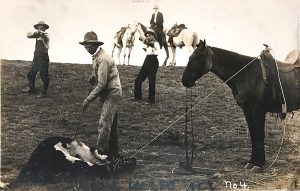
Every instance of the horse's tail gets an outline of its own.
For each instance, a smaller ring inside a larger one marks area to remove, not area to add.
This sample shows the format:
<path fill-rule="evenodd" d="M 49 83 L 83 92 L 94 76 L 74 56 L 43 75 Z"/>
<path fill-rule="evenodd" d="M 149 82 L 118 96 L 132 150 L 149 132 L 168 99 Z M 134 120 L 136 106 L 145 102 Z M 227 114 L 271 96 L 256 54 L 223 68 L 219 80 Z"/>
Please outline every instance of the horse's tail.
<path fill-rule="evenodd" d="M 194 32 L 193 35 L 194 38 L 192 46 L 193 46 L 193 49 L 195 49 L 197 44 L 198 44 L 198 36 L 197 32 Z"/>

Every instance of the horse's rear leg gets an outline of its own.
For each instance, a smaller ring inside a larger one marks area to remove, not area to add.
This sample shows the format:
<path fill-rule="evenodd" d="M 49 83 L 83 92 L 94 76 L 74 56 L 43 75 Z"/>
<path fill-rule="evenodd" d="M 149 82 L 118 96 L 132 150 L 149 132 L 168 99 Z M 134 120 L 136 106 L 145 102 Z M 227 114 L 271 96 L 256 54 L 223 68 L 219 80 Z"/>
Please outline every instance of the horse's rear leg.
<path fill-rule="evenodd" d="M 171 66 L 175 66 L 176 64 L 176 47 L 173 47 L 172 50 L 173 54 Z"/>
<path fill-rule="evenodd" d="M 254 105 L 251 106 L 243 109 L 248 126 L 250 134 L 252 146 L 252 149 L 251 158 L 245 168 L 251 168 L 251 171 L 257 172 L 261 171 L 263 166 L 265 163 L 265 152 L 264 148 L 265 128 L 264 129 L 265 121 L 265 112 L 258 106 Z"/>
<path fill-rule="evenodd" d="M 163 43 L 165 44 L 163 46 L 166 53 L 166 57 L 164 62 L 163 65 L 164 66 L 166 66 L 167 62 L 167 61 L 169 58 L 169 51 L 167 43 Z"/>
<path fill-rule="evenodd" d="M 128 52 L 128 61 L 127 63 L 129 66 L 130 62 L 130 58 L 131 52 L 131 47 Z"/>
<path fill-rule="evenodd" d="M 126 56 L 126 48 L 123 48 L 122 52 L 123 54 L 123 65 L 125 65 L 125 62 L 126 58 L 125 60 Z"/>

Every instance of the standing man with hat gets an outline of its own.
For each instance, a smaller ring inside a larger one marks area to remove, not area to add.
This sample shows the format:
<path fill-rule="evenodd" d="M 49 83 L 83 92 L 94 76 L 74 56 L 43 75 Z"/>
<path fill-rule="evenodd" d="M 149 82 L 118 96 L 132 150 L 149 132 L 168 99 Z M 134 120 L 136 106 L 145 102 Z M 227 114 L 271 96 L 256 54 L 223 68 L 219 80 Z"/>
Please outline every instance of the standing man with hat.
<path fill-rule="evenodd" d="M 88 32 L 84 35 L 84 41 L 79 43 L 84 46 L 88 53 L 92 54 L 92 74 L 89 80 L 91 86 L 95 85 L 95 87 L 89 95 L 85 99 L 82 106 L 83 110 L 86 110 L 89 104 L 94 101 L 98 97 L 100 97 L 100 101 L 103 102 L 103 106 L 98 125 L 98 130 L 97 149 L 99 149 L 99 153 L 108 155 L 113 157 L 118 156 L 118 137 L 117 133 L 118 123 L 118 106 L 121 100 L 122 92 L 118 69 L 112 57 L 101 48 L 104 43 L 98 40 L 97 34 L 94 31 Z"/>
<path fill-rule="evenodd" d="M 163 25 L 164 21 L 163 14 L 157 10 L 159 9 L 158 5 L 154 5 L 153 9 L 154 9 L 155 12 L 153 13 L 150 21 L 150 25 L 152 29 L 156 32 L 157 36 L 157 41 L 159 42 L 160 48 L 162 48 L 163 42 L 163 27 L 164 29 Z"/>
<path fill-rule="evenodd" d="M 50 80 L 48 71 L 49 65 L 49 58 L 48 54 L 49 44 L 49 37 L 47 33 L 45 31 L 50 27 L 43 21 L 39 21 L 38 23 L 34 25 L 34 28 L 38 30 L 34 32 L 28 32 L 27 35 L 28 38 L 35 38 L 36 40 L 34 55 L 33 62 L 30 70 L 27 75 L 28 83 L 28 87 L 21 91 L 31 94 L 36 92 L 35 87 L 35 81 L 38 70 L 40 72 L 40 76 L 43 83 L 43 86 L 40 94 L 37 98 L 42 98 L 46 97 L 47 90 L 49 86 Z"/>
<path fill-rule="evenodd" d="M 134 95 L 134 100 L 138 101 L 143 99 L 142 98 L 142 93 L 141 89 L 143 81 L 148 77 L 149 86 L 148 103 L 149 104 L 154 104 L 155 102 L 155 95 L 156 75 L 159 64 L 157 57 L 158 54 L 159 44 L 156 40 L 156 34 L 153 30 L 149 29 L 148 30 L 145 34 L 146 36 L 146 40 L 145 38 L 144 43 L 147 47 L 145 51 L 147 55 L 139 73 L 135 80 Z"/>

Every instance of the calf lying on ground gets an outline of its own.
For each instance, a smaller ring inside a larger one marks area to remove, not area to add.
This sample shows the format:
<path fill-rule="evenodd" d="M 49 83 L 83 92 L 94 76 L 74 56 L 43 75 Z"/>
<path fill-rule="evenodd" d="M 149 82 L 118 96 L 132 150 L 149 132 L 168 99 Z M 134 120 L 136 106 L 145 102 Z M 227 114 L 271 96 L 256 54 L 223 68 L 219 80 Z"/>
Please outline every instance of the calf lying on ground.
<path fill-rule="evenodd" d="M 75 177 L 84 177 L 88 176 L 103 177 L 108 177 L 114 173 L 117 173 L 124 170 L 128 170 L 136 164 L 136 159 L 125 159 L 121 157 L 114 158 L 99 154 L 97 150 L 90 148 L 85 144 L 69 138 L 61 137 L 50 137 L 41 142 L 32 153 L 29 160 L 21 170 L 19 175 L 13 183 L 34 182 L 46 183 L 60 181 L 62 180 L 61 174 L 65 173 L 70 178 Z"/>

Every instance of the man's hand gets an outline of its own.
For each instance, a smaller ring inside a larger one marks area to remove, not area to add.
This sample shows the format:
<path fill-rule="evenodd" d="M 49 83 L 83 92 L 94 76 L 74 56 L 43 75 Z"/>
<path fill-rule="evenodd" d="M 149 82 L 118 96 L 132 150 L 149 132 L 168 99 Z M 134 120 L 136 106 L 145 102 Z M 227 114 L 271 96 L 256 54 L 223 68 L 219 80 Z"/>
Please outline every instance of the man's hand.
<path fill-rule="evenodd" d="M 89 76 L 91 77 L 88 79 L 89 84 L 92 86 L 96 85 L 96 77 L 92 75 L 93 76 Z"/>
<path fill-rule="evenodd" d="M 87 109 L 89 104 L 89 103 L 88 99 L 85 99 L 82 105 L 82 109 L 83 111 Z"/>

